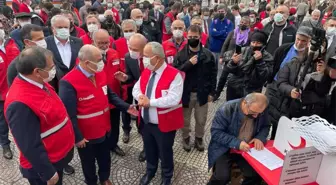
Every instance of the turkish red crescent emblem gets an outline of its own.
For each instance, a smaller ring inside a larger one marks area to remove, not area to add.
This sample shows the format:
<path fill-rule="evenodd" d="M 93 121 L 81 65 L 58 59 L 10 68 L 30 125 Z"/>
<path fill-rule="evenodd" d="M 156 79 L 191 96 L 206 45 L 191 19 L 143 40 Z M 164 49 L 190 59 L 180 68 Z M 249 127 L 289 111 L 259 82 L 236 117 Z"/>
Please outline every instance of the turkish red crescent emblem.
<path fill-rule="evenodd" d="M 306 145 L 306 140 L 304 138 L 300 137 L 301 141 L 300 139 L 300 144 L 298 146 L 294 146 L 290 143 L 288 141 L 288 143 L 293 150 L 300 149 L 300 148 L 304 148 Z"/>

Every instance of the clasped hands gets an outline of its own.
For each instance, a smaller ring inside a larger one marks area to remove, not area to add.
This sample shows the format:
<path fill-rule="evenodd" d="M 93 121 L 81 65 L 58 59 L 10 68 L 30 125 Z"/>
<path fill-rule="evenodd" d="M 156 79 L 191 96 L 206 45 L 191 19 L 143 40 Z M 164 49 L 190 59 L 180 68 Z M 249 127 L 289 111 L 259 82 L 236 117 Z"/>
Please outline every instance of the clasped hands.
<path fill-rule="evenodd" d="M 150 105 L 150 101 L 148 97 L 142 94 L 142 95 L 139 96 L 138 101 L 138 105 L 141 109 L 141 107 L 148 108 Z"/>

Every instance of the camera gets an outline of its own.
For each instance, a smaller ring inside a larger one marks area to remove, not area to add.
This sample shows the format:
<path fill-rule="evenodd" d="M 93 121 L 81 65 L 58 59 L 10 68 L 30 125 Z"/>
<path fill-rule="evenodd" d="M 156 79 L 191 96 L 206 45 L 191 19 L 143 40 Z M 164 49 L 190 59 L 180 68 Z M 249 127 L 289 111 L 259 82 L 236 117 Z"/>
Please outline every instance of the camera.
<path fill-rule="evenodd" d="M 313 38 L 311 40 L 311 49 L 310 47 L 311 51 L 317 52 L 315 51 L 317 51 L 321 48 L 321 44 L 322 45 L 324 40 L 325 40 L 326 31 L 324 29 L 316 28 L 318 27 L 313 27 L 313 32 L 312 30 Z"/>

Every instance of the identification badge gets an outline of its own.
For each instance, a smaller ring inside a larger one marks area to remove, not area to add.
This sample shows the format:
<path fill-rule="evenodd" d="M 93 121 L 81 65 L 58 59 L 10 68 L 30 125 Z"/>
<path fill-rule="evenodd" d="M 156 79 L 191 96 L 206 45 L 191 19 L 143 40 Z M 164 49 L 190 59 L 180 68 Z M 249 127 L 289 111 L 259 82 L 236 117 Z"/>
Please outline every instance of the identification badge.
<path fill-rule="evenodd" d="M 113 65 L 119 65 L 120 64 L 119 60 L 115 60 L 117 61 L 113 61 L 112 64 Z"/>
<path fill-rule="evenodd" d="M 104 93 L 104 95 L 107 95 L 107 85 L 106 85 L 102 87 L 102 89 Z"/>
<path fill-rule="evenodd" d="M 174 60 L 174 56 L 170 56 L 168 57 L 167 58 L 167 62 L 168 64 L 172 64 Z"/>

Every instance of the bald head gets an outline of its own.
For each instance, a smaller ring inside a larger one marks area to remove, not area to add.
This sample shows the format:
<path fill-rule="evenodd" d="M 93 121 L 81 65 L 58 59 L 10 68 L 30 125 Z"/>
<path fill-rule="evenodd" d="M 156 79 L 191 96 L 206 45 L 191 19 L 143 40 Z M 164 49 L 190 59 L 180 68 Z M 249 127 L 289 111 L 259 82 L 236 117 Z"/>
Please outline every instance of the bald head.
<path fill-rule="evenodd" d="M 93 45 L 87 44 L 89 45 L 84 45 L 80 50 L 78 54 L 78 57 L 81 63 L 85 63 L 85 62 L 89 61 L 97 63 L 101 60 L 101 53 L 99 49 Z"/>
<path fill-rule="evenodd" d="M 141 10 L 137 8 L 133 9 L 131 12 L 131 17 L 130 15 L 131 19 L 135 20 L 138 19 L 142 19 L 143 18 L 143 14 Z"/>
<path fill-rule="evenodd" d="M 93 37 L 94 45 L 99 48 L 102 52 L 107 52 L 105 51 L 109 48 L 110 42 L 110 37 L 108 32 L 104 29 L 100 29 L 96 32 L 94 32 Z"/>
<path fill-rule="evenodd" d="M 183 21 L 181 20 L 177 20 L 173 21 L 173 22 L 171 27 L 172 31 L 175 30 L 185 30 L 185 25 Z"/>
<path fill-rule="evenodd" d="M 131 37 L 129 40 L 129 49 L 135 52 L 139 52 L 142 53 L 145 46 L 147 42 L 147 39 L 141 34 L 137 33 L 132 36 Z"/>

